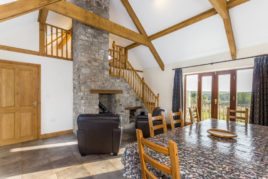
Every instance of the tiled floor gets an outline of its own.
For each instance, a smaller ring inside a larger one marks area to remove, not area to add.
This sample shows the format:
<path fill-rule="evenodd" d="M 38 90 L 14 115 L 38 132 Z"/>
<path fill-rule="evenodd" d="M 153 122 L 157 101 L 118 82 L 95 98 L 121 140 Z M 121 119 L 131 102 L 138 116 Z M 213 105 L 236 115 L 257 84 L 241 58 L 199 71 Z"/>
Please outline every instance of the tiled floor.
<path fill-rule="evenodd" d="M 68 135 L 55 138 L 30 142 L 2 147 L 0 147 L 0 178 L 7 178 L 26 179 L 30 178 L 43 179 L 41 178 L 47 179 L 75 178 L 114 179 L 112 178 L 118 179 L 122 178 L 122 171 L 123 167 L 121 163 L 121 156 L 124 150 L 122 146 L 118 156 L 102 155 L 90 155 L 85 157 L 81 157 L 78 151 L 76 138 L 72 135 Z M 130 137 L 123 137 L 123 145 L 127 144 L 126 143 L 125 139 L 130 140 Z"/>

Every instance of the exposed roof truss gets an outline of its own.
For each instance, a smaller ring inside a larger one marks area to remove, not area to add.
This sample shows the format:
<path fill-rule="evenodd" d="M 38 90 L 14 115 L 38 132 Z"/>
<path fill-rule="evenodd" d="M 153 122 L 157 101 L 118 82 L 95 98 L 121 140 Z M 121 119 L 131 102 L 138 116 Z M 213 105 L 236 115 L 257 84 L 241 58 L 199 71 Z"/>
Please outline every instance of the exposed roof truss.
<path fill-rule="evenodd" d="M 130 17 L 134 23 L 139 32 L 147 39 L 148 43 L 148 47 L 156 60 L 161 69 L 164 70 L 164 64 L 160 56 L 154 46 L 152 42 L 150 41 L 146 32 L 138 18 L 133 9 L 128 1 L 129 0 L 121 0 L 121 1 L 128 13 Z"/>
<path fill-rule="evenodd" d="M 165 29 L 149 36 L 148 37 L 151 41 L 159 38 L 189 26 L 193 24 L 201 21 L 219 13 L 223 19 L 226 32 L 231 53 L 232 58 L 235 58 L 236 54 L 236 49 L 234 37 L 229 14 L 229 9 L 230 9 L 237 6 L 249 1 L 250 0 L 231 0 L 227 2 L 225 2 L 225 5 L 220 5 L 222 2 L 217 5 L 216 4 L 217 9 L 217 11 L 215 7 L 197 15 L 191 18 L 185 20 Z M 140 45 L 136 43 L 133 43 L 125 47 L 129 50 L 138 46 Z M 223 9 L 219 10 L 220 6 L 224 6 L 225 10 Z M 210 1 L 214 1 L 217 3 L 218 0 L 214 0 L 210 0 Z M 219 0 L 220 1 L 226 1 L 224 0 Z"/>
<path fill-rule="evenodd" d="M 231 23 L 230 15 L 229 14 L 229 10 L 227 6 L 227 2 L 224 0 L 209 0 L 211 4 L 212 4 L 214 8 L 222 18 L 223 20 L 224 25 L 228 41 L 229 47 L 231 53 L 232 59 L 235 59 L 237 55 L 237 51 L 236 46 L 234 35 Z"/>

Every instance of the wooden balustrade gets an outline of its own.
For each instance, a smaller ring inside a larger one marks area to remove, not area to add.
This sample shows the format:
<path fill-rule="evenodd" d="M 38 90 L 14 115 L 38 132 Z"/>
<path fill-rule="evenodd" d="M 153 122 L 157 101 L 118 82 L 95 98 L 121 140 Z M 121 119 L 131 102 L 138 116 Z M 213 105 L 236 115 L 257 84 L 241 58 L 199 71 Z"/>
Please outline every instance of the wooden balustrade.
<path fill-rule="evenodd" d="M 158 106 L 159 104 L 159 95 L 154 94 L 154 93 L 149 86 L 145 83 L 144 79 L 140 76 L 127 59 L 127 53 L 125 49 L 113 43 L 113 49 L 109 49 L 109 54 L 110 62 L 109 60 L 110 69 L 109 71 L 111 76 L 118 77 L 125 79 L 129 84 L 135 92 L 138 97 L 142 100 L 145 106 L 149 112 L 152 112 L 154 108 Z"/>
<path fill-rule="evenodd" d="M 44 39 L 43 42 L 45 44 L 40 44 L 42 50 L 40 51 L 46 55 L 46 56 L 60 58 L 68 60 L 72 60 L 72 46 L 71 41 L 72 35 L 70 30 L 66 30 L 52 25 L 47 24 L 41 24 L 41 26 L 43 25 L 43 27 L 44 33 L 39 35 L 43 36 L 42 35 L 45 37 L 39 37 Z"/>

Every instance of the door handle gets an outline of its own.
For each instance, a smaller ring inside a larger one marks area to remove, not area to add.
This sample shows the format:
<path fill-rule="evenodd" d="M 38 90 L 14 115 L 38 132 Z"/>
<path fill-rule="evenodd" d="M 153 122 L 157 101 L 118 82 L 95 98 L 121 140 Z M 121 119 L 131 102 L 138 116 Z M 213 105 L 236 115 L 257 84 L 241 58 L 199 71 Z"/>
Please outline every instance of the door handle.
<path fill-rule="evenodd" d="M 214 102 L 215 106 L 218 102 L 218 101 L 215 97 Z"/>
<path fill-rule="evenodd" d="M 236 100 L 234 95 L 232 99 L 234 102 Z"/>
<path fill-rule="evenodd" d="M 33 104 L 33 106 L 37 106 L 37 101 L 34 101 Z"/>

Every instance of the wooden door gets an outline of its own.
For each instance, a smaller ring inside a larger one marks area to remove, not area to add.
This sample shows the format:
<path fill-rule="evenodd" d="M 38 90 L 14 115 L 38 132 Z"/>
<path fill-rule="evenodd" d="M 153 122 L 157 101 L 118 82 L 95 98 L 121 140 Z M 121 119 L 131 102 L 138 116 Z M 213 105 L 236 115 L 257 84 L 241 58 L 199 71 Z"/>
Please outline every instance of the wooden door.
<path fill-rule="evenodd" d="M 40 68 L 38 65 L 0 61 L 0 146 L 3 145 L 11 144 L 37 139 L 39 136 L 40 131 L 39 126 L 39 106 L 40 102 L 39 98 L 40 84 L 40 80 L 39 76 Z"/>

